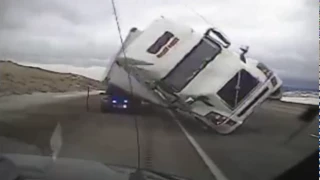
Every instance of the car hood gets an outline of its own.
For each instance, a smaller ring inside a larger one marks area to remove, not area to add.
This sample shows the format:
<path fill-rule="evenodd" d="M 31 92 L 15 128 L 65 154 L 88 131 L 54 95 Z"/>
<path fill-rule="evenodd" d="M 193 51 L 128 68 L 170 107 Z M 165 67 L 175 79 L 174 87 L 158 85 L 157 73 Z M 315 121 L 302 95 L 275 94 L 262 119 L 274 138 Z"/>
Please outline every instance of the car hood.
<path fill-rule="evenodd" d="M 29 180 L 39 179 L 54 180 L 74 180 L 72 179 L 83 180 L 126 180 L 133 179 L 129 177 L 138 169 L 133 167 L 129 167 L 116 165 L 107 165 L 99 162 L 88 160 L 75 159 L 69 158 L 59 158 L 54 161 L 51 157 L 43 156 L 32 155 L 10 154 L 3 154 L 1 159 L 6 159 L 12 162 L 15 166 L 10 165 L 11 174 L 16 173 L 24 179 Z M 174 179 L 179 180 L 185 180 L 186 178 L 160 173 L 148 170 L 141 170 L 145 180 L 149 180 L 153 179 L 162 180 Z M 12 179 L 4 179 L 0 174 L 0 179 L 10 180 Z M 0 163 L 0 169 L 3 168 L 1 162 Z"/>

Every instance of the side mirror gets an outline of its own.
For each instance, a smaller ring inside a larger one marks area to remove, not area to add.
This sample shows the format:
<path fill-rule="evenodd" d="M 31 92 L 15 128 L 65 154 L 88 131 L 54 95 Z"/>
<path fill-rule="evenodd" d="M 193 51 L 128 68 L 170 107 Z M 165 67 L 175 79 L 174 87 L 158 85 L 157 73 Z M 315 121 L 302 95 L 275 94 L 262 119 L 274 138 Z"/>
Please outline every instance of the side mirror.
<path fill-rule="evenodd" d="M 196 100 L 194 98 L 190 97 L 186 99 L 185 102 L 185 103 L 190 104 L 191 104 Z"/>
<path fill-rule="evenodd" d="M 241 51 L 247 53 L 249 49 L 249 46 L 241 46 L 240 49 Z"/>
<path fill-rule="evenodd" d="M 209 101 L 208 97 L 204 96 L 200 96 L 193 98 L 194 97 L 189 97 L 186 101 L 185 99 L 185 103 L 190 104 L 194 103 L 196 101 L 200 101 L 207 105 L 207 106 L 214 107 Z"/>
<path fill-rule="evenodd" d="M 213 105 L 209 102 L 209 98 L 206 96 L 201 96 L 203 95 L 197 97 L 198 102 L 199 101 L 201 101 L 208 106 L 213 107 L 215 106 Z"/>
<path fill-rule="evenodd" d="M 241 46 L 240 49 L 242 51 L 240 55 L 241 62 L 242 60 L 245 64 L 246 62 L 245 54 L 248 52 L 249 49 L 249 46 Z"/>

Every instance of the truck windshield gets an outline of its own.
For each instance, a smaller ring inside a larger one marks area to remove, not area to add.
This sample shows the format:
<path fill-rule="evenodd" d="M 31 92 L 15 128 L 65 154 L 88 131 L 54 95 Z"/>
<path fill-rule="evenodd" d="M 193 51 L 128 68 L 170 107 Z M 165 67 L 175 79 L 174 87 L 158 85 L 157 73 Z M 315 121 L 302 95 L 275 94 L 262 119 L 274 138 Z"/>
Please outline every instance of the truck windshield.
<path fill-rule="evenodd" d="M 203 39 L 172 69 L 167 76 L 163 78 L 163 82 L 170 87 L 171 87 L 174 92 L 179 92 L 194 78 L 195 78 L 198 73 L 221 52 L 221 48 L 218 44 L 207 39 Z"/>
<path fill-rule="evenodd" d="M 246 70 L 242 69 L 221 88 L 217 93 L 228 106 L 232 109 L 236 108 L 238 104 L 248 96 L 250 92 L 254 90 L 254 89 L 259 83 L 259 81 L 248 72 Z M 238 90 L 238 94 L 236 89 L 238 82 L 238 78 L 239 80 L 239 85 L 240 89 Z M 237 96 L 237 100 L 236 102 L 236 98 Z"/>

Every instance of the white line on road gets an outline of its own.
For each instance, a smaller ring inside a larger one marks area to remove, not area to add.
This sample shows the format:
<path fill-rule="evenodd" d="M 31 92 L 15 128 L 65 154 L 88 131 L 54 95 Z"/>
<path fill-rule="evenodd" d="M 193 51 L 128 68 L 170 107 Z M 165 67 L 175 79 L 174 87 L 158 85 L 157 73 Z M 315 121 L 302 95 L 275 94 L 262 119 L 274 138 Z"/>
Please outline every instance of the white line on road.
<path fill-rule="evenodd" d="M 318 136 L 314 134 L 310 134 L 310 136 L 314 138 L 318 138 Z"/>
<path fill-rule="evenodd" d="M 174 121 L 176 122 L 183 132 L 191 144 L 193 146 L 200 156 L 209 169 L 213 176 L 218 180 L 228 180 L 221 170 L 218 167 L 210 158 L 204 151 L 196 141 L 189 133 L 180 122 L 176 117 L 174 113 L 173 112 L 169 110 L 169 114 L 173 117 Z"/>

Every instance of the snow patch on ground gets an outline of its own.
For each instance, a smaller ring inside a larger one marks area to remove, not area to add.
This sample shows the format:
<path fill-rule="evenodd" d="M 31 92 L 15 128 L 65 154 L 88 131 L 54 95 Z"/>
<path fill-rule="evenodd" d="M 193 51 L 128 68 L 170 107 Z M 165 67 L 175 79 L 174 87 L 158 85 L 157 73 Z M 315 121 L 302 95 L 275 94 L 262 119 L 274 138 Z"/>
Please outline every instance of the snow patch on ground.
<path fill-rule="evenodd" d="M 62 100 L 70 99 L 71 98 L 75 98 L 88 95 L 86 91 L 80 91 L 78 92 L 57 93 L 37 93 L 21 95 L 12 95 L 4 97 L 0 97 L 0 111 L 3 110 L 21 110 L 30 106 L 45 104 L 52 103 Z M 103 91 L 90 91 L 90 95 L 96 95 Z"/>
<path fill-rule="evenodd" d="M 86 96 L 87 94 L 87 92 L 72 92 L 70 93 L 60 94 L 53 97 L 58 98 L 66 98 L 77 97 Z M 90 90 L 89 95 L 96 95 L 105 91 L 91 91 Z"/>
<path fill-rule="evenodd" d="M 291 92 L 287 92 L 283 93 L 283 98 L 282 96 L 281 101 L 288 102 L 298 103 L 303 104 L 318 105 L 319 103 L 319 96 L 318 92 L 312 92 L 304 91 L 306 92 L 298 91 L 293 91 Z"/>

